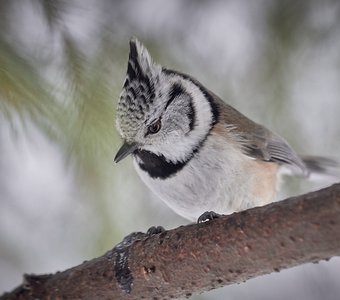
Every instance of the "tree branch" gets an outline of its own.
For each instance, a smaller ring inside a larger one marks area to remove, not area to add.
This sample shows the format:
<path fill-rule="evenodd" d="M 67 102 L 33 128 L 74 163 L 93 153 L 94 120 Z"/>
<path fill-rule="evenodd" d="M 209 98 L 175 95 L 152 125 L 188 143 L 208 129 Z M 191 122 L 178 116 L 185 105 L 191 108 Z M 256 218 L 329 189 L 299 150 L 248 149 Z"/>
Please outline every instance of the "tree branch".
<path fill-rule="evenodd" d="M 242 282 L 254 277 L 309 262 L 313 262 L 340 255 L 340 183 L 329 188 L 230 215 L 209 222 L 184 226 L 148 237 L 139 233 L 130 236 L 112 250 L 102 256 L 65 271 L 47 275 L 25 275 L 25 282 L 10 293 L 4 294 L 0 299 L 172 299 L 185 297 L 230 284 Z"/>

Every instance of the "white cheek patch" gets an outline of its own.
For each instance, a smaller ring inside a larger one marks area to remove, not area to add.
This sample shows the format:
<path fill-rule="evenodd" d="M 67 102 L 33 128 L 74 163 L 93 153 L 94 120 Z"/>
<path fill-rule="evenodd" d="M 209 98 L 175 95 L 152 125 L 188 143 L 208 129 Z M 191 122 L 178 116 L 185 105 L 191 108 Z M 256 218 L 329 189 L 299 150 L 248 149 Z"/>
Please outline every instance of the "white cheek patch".
<path fill-rule="evenodd" d="M 167 110 L 166 116 L 167 116 L 164 122 L 167 123 L 167 132 L 170 136 L 179 137 L 179 136 L 187 134 L 190 130 L 190 125 L 189 127 L 190 120 L 188 120 L 188 118 L 187 114 L 189 110 L 188 105 L 183 101 L 188 101 L 188 99 L 182 99 L 182 101 L 178 100 L 178 101 L 175 100 L 172 104 Z"/>
<path fill-rule="evenodd" d="M 168 127 L 165 130 L 165 136 L 163 136 L 161 143 L 148 145 L 142 148 L 163 156 L 168 160 L 174 162 L 183 162 L 189 159 L 206 138 L 211 128 L 213 120 L 213 115 L 211 106 L 208 100 L 197 85 L 189 80 L 183 78 L 179 75 L 174 75 L 171 79 L 167 78 L 166 83 L 166 91 L 170 90 L 172 85 L 176 84 L 180 84 L 184 91 L 184 94 L 180 96 L 168 107 L 164 122 L 166 122 Z M 195 120 L 192 130 L 190 130 L 190 122 L 187 115 L 190 109 L 189 104 L 189 101 L 192 107 Z"/>

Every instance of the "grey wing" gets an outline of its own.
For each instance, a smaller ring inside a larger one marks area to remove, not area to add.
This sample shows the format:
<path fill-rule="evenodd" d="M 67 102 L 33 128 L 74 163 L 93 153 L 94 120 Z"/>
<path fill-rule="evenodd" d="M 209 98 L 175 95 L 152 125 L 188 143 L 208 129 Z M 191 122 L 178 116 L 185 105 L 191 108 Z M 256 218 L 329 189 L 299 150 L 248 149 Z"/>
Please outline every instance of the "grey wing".
<path fill-rule="evenodd" d="M 304 162 L 298 155 L 283 138 L 276 134 L 261 126 L 259 126 L 255 132 L 250 134 L 248 133 L 242 134 L 243 146 L 246 154 L 253 158 L 260 159 L 264 161 L 272 162 L 276 162 L 289 168 L 296 173 L 299 173 L 303 175 L 307 175 L 308 171 Z"/>

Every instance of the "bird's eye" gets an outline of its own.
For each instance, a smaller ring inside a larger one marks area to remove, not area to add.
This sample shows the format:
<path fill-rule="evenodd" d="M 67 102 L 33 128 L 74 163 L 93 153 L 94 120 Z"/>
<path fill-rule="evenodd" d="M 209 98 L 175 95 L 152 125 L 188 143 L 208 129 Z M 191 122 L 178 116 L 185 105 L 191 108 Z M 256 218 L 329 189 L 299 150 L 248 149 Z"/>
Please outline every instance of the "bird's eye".
<path fill-rule="evenodd" d="M 152 124 L 148 127 L 148 133 L 150 134 L 154 134 L 158 132 L 159 132 L 159 131 L 161 128 L 161 121 L 159 118 L 157 121 Z"/>

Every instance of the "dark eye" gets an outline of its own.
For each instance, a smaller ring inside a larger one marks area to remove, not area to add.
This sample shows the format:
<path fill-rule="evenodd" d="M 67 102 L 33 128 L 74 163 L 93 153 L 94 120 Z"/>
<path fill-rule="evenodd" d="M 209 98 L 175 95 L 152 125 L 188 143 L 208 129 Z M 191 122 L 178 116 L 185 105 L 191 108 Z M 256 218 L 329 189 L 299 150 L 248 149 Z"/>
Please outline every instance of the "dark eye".
<path fill-rule="evenodd" d="M 161 128 L 161 121 L 159 118 L 157 121 L 152 124 L 148 127 L 148 134 L 154 134 L 158 132 Z"/>

